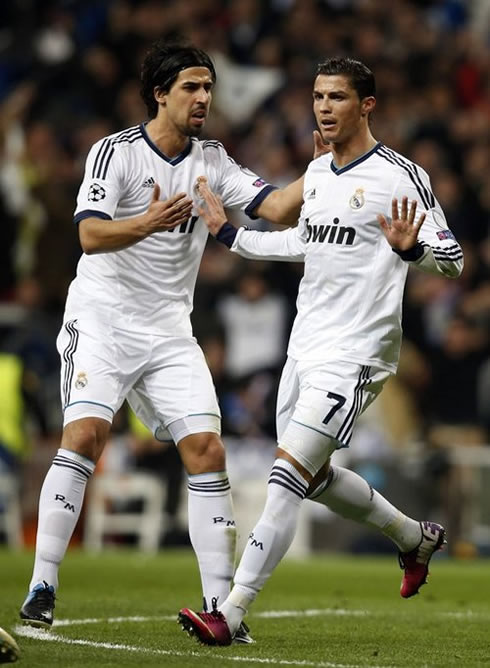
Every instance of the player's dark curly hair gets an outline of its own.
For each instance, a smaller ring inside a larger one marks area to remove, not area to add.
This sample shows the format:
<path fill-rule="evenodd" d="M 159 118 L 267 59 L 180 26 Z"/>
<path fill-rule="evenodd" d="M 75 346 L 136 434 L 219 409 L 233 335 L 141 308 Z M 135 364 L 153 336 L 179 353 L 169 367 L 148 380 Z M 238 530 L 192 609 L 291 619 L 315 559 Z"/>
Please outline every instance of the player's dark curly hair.
<path fill-rule="evenodd" d="M 333 57 L 326 60 L 318 65 L 316 75 L 343 75 L 349 78 L 351 85 L 357 93 L 361 101 L 364 97 L 376 96 L 376 86 L 373 72 L 365 65 L 361 62 L 350 58 L 338 57 Z"/>
<path fill-rule="evenodd" d="M 171 42 L 162 39 L 153 43 L 147 53 L 142 64 L 141 75 L 141 95 L 146 105 L 150 118 L 157 116 L 158 104 L 154 95 L 154 89 L 158 88 L 162 91 L 168 91 L 177 78 L 180 71 L 192 67 L 205 67 L 209 69 L 214 84 L 216 80 L 216 73 L 215 68 L 209 56 L 202 50 L 180 40 Z"/>

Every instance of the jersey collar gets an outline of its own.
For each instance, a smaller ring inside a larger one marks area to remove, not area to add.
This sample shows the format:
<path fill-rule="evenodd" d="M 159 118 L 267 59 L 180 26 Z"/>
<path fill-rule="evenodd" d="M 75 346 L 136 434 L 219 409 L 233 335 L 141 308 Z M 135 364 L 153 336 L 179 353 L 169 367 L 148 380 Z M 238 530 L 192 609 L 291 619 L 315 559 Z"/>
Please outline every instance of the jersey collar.
<path fill-rule="evenodd" d="M 334 163 L 333 158 L 330 164 L 331 169 L 337 176 L 353 168 L 367 159 L 374 153 L 382 146 L 382 142 L 377 142 L 375 146 L 367 152 L 349 163 L 341 168 L 337 168 Z"/>
<path fill-rule="evenodd" d="M 185 159 L 192 149 L 193 140 L 189 138 L 189 142 L 182 152 L 176 156 L 172 158 L 170 158 L 161 151 L 152 141 L 148 135 L 146 129 L 146 123 L 142 123 L 140 126 L 143 137 L 146 142 L 153 151 L 167 163 L 173 166 L 178 164 Z"/>

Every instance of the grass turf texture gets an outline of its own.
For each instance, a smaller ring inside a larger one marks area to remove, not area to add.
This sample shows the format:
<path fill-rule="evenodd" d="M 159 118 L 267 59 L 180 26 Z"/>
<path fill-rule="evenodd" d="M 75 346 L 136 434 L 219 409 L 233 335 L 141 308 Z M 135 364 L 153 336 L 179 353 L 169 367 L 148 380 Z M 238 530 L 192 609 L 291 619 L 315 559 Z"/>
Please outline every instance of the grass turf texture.
<path fill-rule="evenodd" d="M 398 592 L 401 574 L 394 558 L 371 558 L 344 556 L 316 557 L 303 562 L 285 561 L 279 566 L 247 618 L 257 644 L 249 646 L 233 645 L 227 648 L 202 647 L 181 631 L 175 620 L 180 606 L 193 606 L 200 610 L 200 589 L 196 563 L 190 551 L 163 551 L 153 558 L 131 551 L 105 552 L 96 556 L 73 550 L 68 553 L 61 571 L 61 586 L 55 612 L 57 620 L 81 620 L 98 618 L 98 622 L 57 625 L 48 633 L 55 641 L 23 637 L 16 633 L 18 609 L 24 598 L 32 564 L 32 553 L 15 553 L 0 549 L 1 594 L 0 599 L 0 625 L 15 636 L 21 648 L 19 667 L 48 666 L 52 668 L 124 666 L 214 667 L 253 666 L 382 667 L 462 666 L 466 668 L 490 665 L 490 561 L 454 561 L 444 558 L 433 558 L 431 579 L 420 595 L 408 600 L 401 599 Z M 265 616 L 269 611 L 290 611 L 297 613 L 302 610 L 312 611 L 300 616 Z M 109 617 L 149 617 L 145 621 L 125 620 L 109 622 Z"/>

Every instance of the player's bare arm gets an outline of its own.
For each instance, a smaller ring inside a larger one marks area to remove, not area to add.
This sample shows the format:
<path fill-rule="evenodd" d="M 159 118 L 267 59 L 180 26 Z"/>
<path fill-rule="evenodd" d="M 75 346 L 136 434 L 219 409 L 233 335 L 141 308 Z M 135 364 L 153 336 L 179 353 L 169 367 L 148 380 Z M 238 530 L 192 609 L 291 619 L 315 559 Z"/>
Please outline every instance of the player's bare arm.
<path fill-rule="evenodd" d="M 128 247 L 156 232 L 170 230 L 180 225 L 188 220 L 191 214 L 193 203 L 186 193 L 179 193 L 166 200 L 160 200 L 160 187 L 155 185 L 151 202 L 146 212 L 142 215 L 122 220 L 107 221 L 94 217 L 86 218 L 79 223 L 79 233 L 82 249 L 87 254 L 115 251 Z"/>
<path fill-rule="evenodd" d="M 389 244 L 397 251 L 406 251 L 414 247 L 417 242 L 419 231 L 426 217 L 426 213 L 422 213 L 417 221 L 415 220 L 417 207 L 417 202 L 413 199 L 408 211 L 408 198 L 403 196 L 400 211 L 397 198 L 392 199 L 392 211 L 391 222 L 387 221 L 386 217 L 381 214 L 377 216 L 378 221 L 383 232 Z"/>
<path fill-rule="evenodd" d="M 301 177 L 284 188 L 272 191 L 255 210 L 254 214 L 275 223 L 288 226 L 292 226 L 296 224 L 298 220 L 303 200 L 303 192 L 304 178 Z M 319 132 L 316 129 L 313 133 L 314 147 L 314 151 L 313 160 L 330 152 L 331 149 L 328 143 L 324 142 Z"/>

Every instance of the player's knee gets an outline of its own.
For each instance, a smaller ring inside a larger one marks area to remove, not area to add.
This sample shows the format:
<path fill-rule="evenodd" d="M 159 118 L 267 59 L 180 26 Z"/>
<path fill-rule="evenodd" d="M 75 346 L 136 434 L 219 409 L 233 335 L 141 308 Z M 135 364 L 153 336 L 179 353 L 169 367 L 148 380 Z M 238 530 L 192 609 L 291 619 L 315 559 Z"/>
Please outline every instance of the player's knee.
<path fill-rule="evenodd" d="M 214 471 L 220 471 L 225 470 L 226 464 L 225 449 L 220 437 L 216 434 L 208 433 L 203 433 L 199 434 L 194 434 L 183 439 L 179 444 L 179 448 L 184 465 L 188 473 L 195 474 Z"/>
<path fill-rule="evenodd" d="M 307 497 L 315 491 L 319 486 L 321 484 L 327 479 L 329 473 L 330 467 L 330 457 L 326 462 L 313 478 L 310 483 L 306 495 Z"/>
<path fill-rule="evenodd" d="M 61 447 L 75 452 L 83 456 L 96 463 L 100 457 L 104 448 L 110 428 L 110 424 L 107 421 L 95 418 L 83 418 L 85 419 L 76 420 L 65 426 L 62 438 Z"/>

